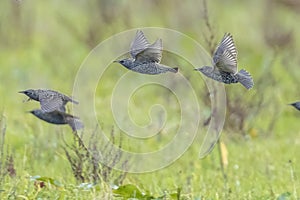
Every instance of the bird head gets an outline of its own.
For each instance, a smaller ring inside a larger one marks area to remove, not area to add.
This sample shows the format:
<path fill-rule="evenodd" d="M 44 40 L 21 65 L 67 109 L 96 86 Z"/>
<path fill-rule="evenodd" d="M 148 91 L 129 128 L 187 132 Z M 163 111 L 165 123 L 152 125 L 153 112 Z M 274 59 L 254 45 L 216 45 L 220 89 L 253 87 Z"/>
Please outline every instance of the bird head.
<path fill-rule="evenodd" d="M 288 104 L 294 107 L 299 110 L 300 110 L 300 102 L 296 102 L 294 103 Z"/>
<path fill-rule="evenodd" d="M 128 58 L 125 59 L 113 61 L 119 63 L 125 67 L 130 69 L 130 67 L 131 69 L 134 61 L 132 60 L 134 59 Z"/>
<path fill-rule="evenodd" d="M 22 93 L 28 96 L 29 97 L 28 101 L 32 99 L 37 100 L 38 100 L 38 93 L 35 91 L 37 90 L 29 89 L 24 91 L 19 91 L 19 93 Z"/>

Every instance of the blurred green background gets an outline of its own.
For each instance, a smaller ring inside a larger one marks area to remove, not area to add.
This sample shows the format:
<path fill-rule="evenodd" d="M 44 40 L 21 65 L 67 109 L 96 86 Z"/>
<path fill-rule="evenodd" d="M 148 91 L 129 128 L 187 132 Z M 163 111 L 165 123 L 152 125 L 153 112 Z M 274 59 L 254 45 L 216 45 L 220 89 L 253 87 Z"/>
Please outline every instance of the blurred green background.
<path fill-rule="evenodd" d="M 2 152 L 12 154 L 16 176 L 12 177 L 6 176 L 1 180 L 0 193 L 4 198 L 38 195 L 34 197 L 63 198 L 72 197 L 83 198 L 82 193 L 77 193 L 67 186 L 77 184 L 61 146 L 60 135 L 71 138 L 69 127 L 57 127 L 38 120 L 25 111 L 38 107 L 37 103 L 22 103 L 26 98 L 16 92 L 30 88 L 50 88 L 71 95 L 75 77 L 82 62 L 97 45 L 114 34 L 131 29 L 147 27 L 157 27 L 173 29 L 183 33 L 200 43 L 210 54 L 226 31 L 233 35 L 238 51 L 239 69 L 244 68 L 252 74 L 256 86 L 247 92 L 240 84 L 225 86 L 227 97 L 227 113 L 222 138 L 223 162 L 227 179 L 223 178 L 219 161 L 219 153 L 216 148 L 205 160 L 198 160 L 199 145 L 194 144 L 201 141 L 196 139 L 193 145 L 182 157 L 170 166 L 155 172 L 143 174 L 128 174 L 125 183 L 132 183 L 156 196 L 163 195 L 165 191 L 172 191 L 182 187 L 182 199 L 253 199 L 300 198 L 300 184 L 298 179 L 300 171 L 299 161 L 300 137 L 300 112 L 287 105 L 300 99 L 299 85 L 300 69 L 300 2 L 296 0 L 255 0 L 251 1 L 223 0 L 208 1 L 206 9 L 203 1 L 158 0 L 146 1 L 111 1 L 107 0 L 73 1 L 51 1 L 7 0 L 0 2 L 0 82 L 0 110 L 2 114 L 1 122 L 2 130 L 6 127 L 5 138 L 1 136 Z M 128 70 L 115 64 L 114 68 L 107 72 L 107 80 L 95 94 L 98 103 L 105 108 L 100 113 L 107 129 L 114 125 L 113 119 L 105 119 L 109 112 L 110 80 L 116 80 Z M 37 191 L 27 177 L 35 175 L 51 177 L 65 184 L 64 192 L 55 188 L 48 188 L 43 191 Z M 204 114 L 200 126 L 205 129 L 204 121 L 210 115 L 210 101 L 202 78 L 196 91 L 199 98 L 203 100 L 201 104 Z M 108 197 L 104 195 L 107 191 L 100 188 L 100 192 L 95 190 L 85 191 L 89 198 Z M 151 105 L 152 99 L 147 95 L 147 102 L 139 101 L 148 94 L 141 93 L 133 102 L 140 106 Z M 5 156 L 2 154 L 1 170 L 4 171 Z M 146 88 L 152 95 L 157 91 L 153 88 Z M 142 112 L 132 110 L 134 116 L 139 116 Z M 161 145 L 159 140 L 146 145 Z M 196 77 L 190 71 L 189 77 L 192 79 Z M 174 109 L 169 115 L 174 115 L 178 110 Z M 157 94 L 165 94 L 162 90 Z"/>

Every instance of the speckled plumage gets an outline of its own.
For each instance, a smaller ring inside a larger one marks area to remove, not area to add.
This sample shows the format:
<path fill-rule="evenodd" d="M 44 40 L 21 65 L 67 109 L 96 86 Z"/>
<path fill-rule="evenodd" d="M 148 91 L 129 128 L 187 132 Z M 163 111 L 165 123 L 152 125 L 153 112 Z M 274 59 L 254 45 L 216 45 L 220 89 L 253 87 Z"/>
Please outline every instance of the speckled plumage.
<path fill-rule="evenodd" d="M 175 73 L 179 70 L 176 68 L 171 68 L 167 66 L 154 62 L 146 62 L 148 61 L 140 62 L 136 62 L 130 59 L 125 59 L 127 60 L 123 60 L 119 61 L 119 63 L 126 67 L 126 68 L 139 73 L 153 75 L 169 72 L 171 72 Z"/>
<path fill-rule="evenodd" d="M 199 69 L 199 71 L 200 71 L 205 75 L 208 77 L 213 79 L 214 80 L 225 83 L 226 84 L 237 83 L 238 81 L 237 77 L 233 74 L 228 72 L 221 71 L 217 72 L 214 72 L 214 69 L 212 67 L 206 66 Z"/>
<path fill-rule="evenodd" d="M 217 48 L 214 54 L 212 59 L 212 63 L 213 67 L 207 66 L 201 67 L 203 68 L 194 69 L 201 72 L 206 76 L 214 80 L 225 83 L 225 84 L 240 83 L 247 89 L 251 89 L 254 85 L 253 80 L 251 76 L 247 71 L 243 69 L 238 72 L 237 65 L 237 53 L 236 48 L 233 41 L 232 34 L 226 33 L 223 38 L 221 42 Z"/>
<path fill-rule="evenodd" d="M 162 56 L 162 41 L 161 39 L 157 39 L 153 44 L 150 44 L 144 35 L 142 31 L 138 30 L 134 39 L 132 43 L 131 42 L 130 53 L 132 58 L 127 58 L 122 60 L 114 61 L 119 63 L 128 69 L 139 73 L 152 75 L 164 73 L 169 72 L 177 73 L 178 72 L 178 68 L 171 68 L 165 65 L 161 64 L 160 63 Z"/>
<path fill-rule="evenodd" d="M 21 91 L 18 93 L 22 93 L 28 96 L 30 101 L 31 100 L 39 101 L 41 106 L 41 110 L 45 112 L 51 112 L 57 110 L 63 112 L 65 112 L 66 111 L 65 106 L 68 102 L 72 102 L 73 103 L 78 104 L 78 102 L 67 96 L 59 92 L 53 90 L 45 89 L 36 89 L 38 90 L 31 89 L 27 89 L 29 90 Z"/>

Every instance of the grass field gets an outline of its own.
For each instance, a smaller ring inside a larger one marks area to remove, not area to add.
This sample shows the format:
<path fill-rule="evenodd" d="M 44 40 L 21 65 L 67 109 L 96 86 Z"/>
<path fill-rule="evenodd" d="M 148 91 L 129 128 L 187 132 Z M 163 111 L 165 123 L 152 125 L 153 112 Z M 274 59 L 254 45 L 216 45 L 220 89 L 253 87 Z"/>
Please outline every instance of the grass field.
<path fill-rule="evenodd" d="M 10 0 L 0 2 L 0 82 L 0 123 L 1 127 L 0 148 L 0 199 L 276 199 L 280 200 L 300 199 L 300 155 L 300 112 L 287 104 L 300 100 L 300 93 L 297 87 L 300 83 L 300 59 L 298 55 L 300 51 L 300 3 L 296 0 L 266 0 L 240 1 L 236 0 L 196 1 L 121 1 L 97 0 L 86 1 L 44 1 Z M 210 55 L 226 31 L 232 34 L 238 50 L 238 65 L 252 74 L 255 85 L 253 89 L 248 91 L 239 84 L 224 85 L 212 82 L 192 69 L 210 64 Z M 39 103 L 31 101 L 25 102 L 27 97 L 17 92 L 31 88 L 49 88 L 72 96 L 81 103 L 77 106 L 68 105 L 67 110 L 83 119 L 86 129 L 74 134 L 68 126 L 56 126 L 39 120 L 26 111 L 39 108 Z M 163 38 L 164 49 L 162 63 L 174 67 L 179 67 L 179 73 L 150 76 L 132 72 L 112 61 L 130 56 L 127 51 L 137 29 L 142 29 L 151 44 L 158 38 Z M 214 105 L 211 100 L 212 92 L 210 85 L 226 92 L 221 98 L 226 112 L 223 118 L 224 124 L 220 141 L 209 155 L 202 159 L 199 158 L 200 148 L 204 141 L 204 137 L 215 138 L 209 131 L 209 121 Z"/>

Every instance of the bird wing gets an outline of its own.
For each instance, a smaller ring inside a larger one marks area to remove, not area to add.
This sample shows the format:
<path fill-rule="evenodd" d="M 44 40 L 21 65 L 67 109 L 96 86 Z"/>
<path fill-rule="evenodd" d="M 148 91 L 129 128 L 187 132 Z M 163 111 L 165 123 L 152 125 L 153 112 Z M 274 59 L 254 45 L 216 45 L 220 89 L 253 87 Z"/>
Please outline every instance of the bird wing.
<path fill-rule="evenodd" d="M 46 94 L 42 96 L 39 99 L 42 111 L 47 112 L 51 112 L 57 110 L 63 112 L 65 112 L 64 102 L 63 102 L 62 98 L 56 95 L 50 94 Z"/>
<path fill-rule="evenodd" d="M 143 51 L 139 53 L 136 57 L 136 62 L 145 62 L 143 61 L 149 62 L 153 62 L 160 63 L 162 56 L 162 41 L 161 39 L 157 39 L 156 41 Z"/>
<path fill-rule="evenodd" d="M 222 71 L 232 72 L 236 73 L 237 71 L 237 52 L 233 39 L 232 35 L 230 33 L 226 33 L 223 38 L 221 42 L 217 48 L 214 54 L 213 59 L 213 63 L 215 67 Z"/>
<path fill-rule="evenodd" d="M 130 53 L 132 57 L 133 58 L 135 59 L 137 55 L 143 51 L 148 47 L 149 47 L 150 44 L 144 35 L 144 33 L 140 30 L 139 29 L 136 33 L 135 37 L 131 44 L 130 49 Z"/>

